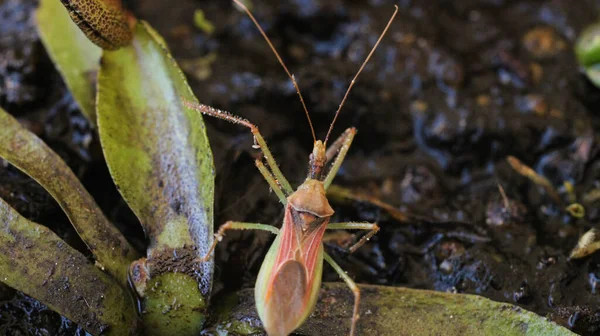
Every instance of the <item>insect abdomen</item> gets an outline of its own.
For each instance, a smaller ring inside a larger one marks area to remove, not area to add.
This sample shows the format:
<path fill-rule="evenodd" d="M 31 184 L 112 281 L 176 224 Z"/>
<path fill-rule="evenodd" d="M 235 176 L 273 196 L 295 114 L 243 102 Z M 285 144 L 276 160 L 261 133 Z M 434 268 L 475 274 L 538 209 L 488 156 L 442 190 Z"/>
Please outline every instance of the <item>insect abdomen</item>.
<path fill-rule="evenodd" d="M 269 336 L 283 336 L 287 335 L 300 326 L 312 312 L 316 303 L 321 282 L 323 258 L 323 249 L 322 244 L 319 248 L 312 279 L 307 279 L 307 268 L 301 263 L 292 259 L 287 260 L 278 267 L 273 267 L 281 243 L 280 234 L 269 250 L 261 267 L 255 286 L 255 299 L 259 316 Z"/>

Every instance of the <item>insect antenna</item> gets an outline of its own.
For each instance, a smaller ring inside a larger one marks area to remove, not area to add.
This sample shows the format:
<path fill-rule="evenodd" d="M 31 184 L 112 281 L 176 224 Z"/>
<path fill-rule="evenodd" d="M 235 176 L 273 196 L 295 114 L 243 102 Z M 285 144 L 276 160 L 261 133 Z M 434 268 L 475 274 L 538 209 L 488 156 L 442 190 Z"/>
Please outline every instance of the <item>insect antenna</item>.
<path fill-rule="evenodd" d="M 294 76 L 291 74 L 278 53 L 270 40 L 255 18 L 250 11 L 241 1 L 237 0 L 233 0 L 236 5 L 243 9 L 258 29 L 266 41 L 280 63 L 291 80 L 296 90 L 304 110 L 306 114 L 311 131 L 313 139 L 316 143 L 316 137 L 312 122 L 304 100 Z"/>
<path fill-rule="evenodd" d="M 372 56 L 393 21 L 398 12 L 398 7 L 399 6 L 395 5 L 395 10 L 392 16 L 388 22 L 382 33 L 375 44 L 365 60 L 352 80 L 336 112 L 327 134 L 325 138 L 324 144 L 326 145 L 331 132 L 339 114 L 341 109 L 343 106 L 351 90 L 354 85 L 356 80 Z"/>

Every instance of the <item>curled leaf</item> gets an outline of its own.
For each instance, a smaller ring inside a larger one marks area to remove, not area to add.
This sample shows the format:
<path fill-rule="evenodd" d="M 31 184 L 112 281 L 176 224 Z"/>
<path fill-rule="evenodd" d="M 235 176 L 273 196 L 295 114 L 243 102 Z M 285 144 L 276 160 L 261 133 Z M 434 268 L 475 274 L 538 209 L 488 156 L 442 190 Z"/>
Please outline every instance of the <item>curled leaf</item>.
<path fill-rule="evenodd" d="M 595 252 L 600 249 L 600 231 L 594 228 L 585 233 L 579 240 L 575 248 L 571 252 L 569 259 L 577 259 L 585 257 Z"/>
<path fill-rule="evenodd" d="M 36 15 L 38 30 L 42 41 L 50 57 L 62 76 L 66 84 L 83 113 L 92 124 L 96 124 L 95 109 L 95 99 L 96 91 L 95 84 L 102 49 L 92 43 L 72 21 L 64 7 L 56 0 L 41 0 Z"/>
<path fill-rule="evenodd" d="M 197 101 L 178 67 L 164 46 L 164 41 L 144 22 L 136 26 L 132 45 L 113 52 L 105 51 L 102 58 L 98 84 L 98 127 L 102 146 L 110 172 L 122 195 L 139 219 L 149 239 L 147 258 L 136 262 L 132 270 L 135 276 L 136 289 L 143 295 L 144 317 L 151 333 L 166 334 L 173 330 L 186 330 L 186 334 L 197 334 L 201 327 L 212 284 L 213 262 L 199 263 L 194 260 L 206 254 L 213 239 L 213 212 L 214 170 L 212 156 L 201 115 L 183 108 L 180 96 L 191 101 Z M 146 290 L 157 283 L 165 284 L 166 278 L 178 284 L 163 290 Z M 177 309 L 165 309 L 164 302 L 177 303 Z"/>
<path fill-rule="evenodd" d="M 35 180 L 51 194 L 66 214 L 80 236 L 101 265 L 112 275 L 116 277 L 123 285 L 127 285 L 127 267 L 137 257 L 137 253 L 120 232 L 108 220 L 96 204 L 94 200 L 64 161 L 35 135 L 26 129 L 16 120 L 4 110 L 0 109 L 0 156 Z"/>
<path fill-rule="evenodd" d="M 577 218 L 583 218 L 585 215 L 585 209 L 582 204 L 576 203 L 572 203 L 566 207 L 566 209 L 572 217 Z"/>
<path fill-rule="evenodd" d="M 0 281 L 36 299 L 75 322 L 92 334 L 127 335 L 135 334 L 137 322 L 137 315 L 134 301 L 130 294 L 110 276 L 96 267 L 83 255 L 68 245 L 46 227 L 29 221 L 21 216 L 0 198 Z"/>

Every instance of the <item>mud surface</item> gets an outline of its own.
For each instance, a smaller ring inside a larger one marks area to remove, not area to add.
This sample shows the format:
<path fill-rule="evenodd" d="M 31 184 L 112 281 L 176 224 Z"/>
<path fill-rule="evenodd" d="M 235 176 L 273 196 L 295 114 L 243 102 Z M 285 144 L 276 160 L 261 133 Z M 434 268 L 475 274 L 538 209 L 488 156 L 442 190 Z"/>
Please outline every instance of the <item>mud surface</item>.
<path fill-rule="evenodd" d="M 333 131 L 334 138 L 350 125 L 358 127 L 358 135 L 334 183 L 378 197 L 413 215 L 407 224 L 398 222 L 378 208 L 364 203 L 334 204 L 334 221 L 377 221 L 383 230 L 351 256 L 331 242 L 325 247 L 357 282 L 478 294 L 498 301 L 509 302 L 553 319 L 585 336 L 600 333 L 600 253 L 577 261 L 566 260 L 578 237 L 599 222 L 598 202 L 584 197 L 600 187 L 599 118 L 600 94 L 579 71 L 571 48 L 578 33 L 598 17 L 599 1 L 526 0 L 402 1 L 395 23 L 356 84 Z M 296 186 L 305 178 L 312 141 L 306 119 L 291 83 L 249 19 L 225 1 L 181 1 L 144 0 L 127 2 L 136 15 L 149 21 L 166 39 L 176 58 L 180 61 L 200 102 L 238 114 L 258 125 L 287 178 Z M 84 119 L 41 46 L 31 13 L 36 1 L 0 0 L 0 105 L 18 117 L 66 160 L 106 213 L 140 248 L 144 239 L 135 219 L 110 181 L 95 134 Z M 392 13 L 394 1 L 372 0 L 363 2 L 303 0 L 253 1 L 253 11 L 299 82 L 319 138 L 323 137 L 350 81 Z M 284 212 L 255 168 L 251 134 L 241 127 L 206 118 L 217 171 L 216 223 L 239 220 L 279 225 Z M 217 250 L 215 295 L 252 286 L 272 237 L 266 233 L 230 233 Z M 58 206 L 40 187 L 7 165 L 0 165 L 0 196 L 28 218 L 45 224 L 58 223 L 53 229 L 79 249 L 83 249 Z M 41 305 L 10 290 L 3 290 L 0 312 L 0 332 L 17 330 L 23 334 L 44 335 L 46 330 L 64 330 L 55 334 L 70 335 L 76 332 Z M 542 189 L 515 172 L 506 161 L 508 154 L 516 157 L 552 181 L 565 203 L 568 197 L 564 182 L 573 184 L 576 199 L 586 206 L 586 217 L 574 220 Z M 200 8 L 216 28 L 210 37 L 193 25 L 193 10 Z M 337 281 L 338 276 L 325 266 L 324 281 Z M 503 187 L 509 201 L 503 200 L 498 185 Z"/>

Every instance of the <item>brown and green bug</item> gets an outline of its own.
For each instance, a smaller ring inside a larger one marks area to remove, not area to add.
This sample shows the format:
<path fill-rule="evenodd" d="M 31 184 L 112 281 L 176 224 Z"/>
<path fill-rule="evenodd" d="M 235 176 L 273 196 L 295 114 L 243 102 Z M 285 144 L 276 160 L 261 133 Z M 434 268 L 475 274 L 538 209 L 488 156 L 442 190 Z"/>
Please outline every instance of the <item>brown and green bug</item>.
<path fill-rule="evenodd" d="M 326 192 L 338 171 L 349 149 L 356 132 L 356 128 L 349 128 L 327 149 L 327 143 L 334 124 L 345 101 L 357 78 L 369 60 L 391 24 L 398 11 L 397 6 L 386 27 L 350 84 L 338 108 L 324 141 L 317 140 L 308 112 L 297 84 L 267 36 L 249 10 L 239 0 L 232 0 L 245 11 L 257 27 L 292 81 L 308 118 L 314 141 L 313 150 L 309 157 L 309 174 L 305 181 L 294 191 L 280 170 L 257 127 L 249 121 L 209 106 L 183 101 L 185 106 L 204 114 L 229 121 L 249 128 L 255 138 L 255 147 L 262 150 L 267 166 L 260 160 L 256 160 L 256 166 L 285 207 L 284 219 L 281 229 L 265 224 L 237 222 L 227 222 L 221 226 L 215 236 L 216 238 L 209 252 L 201 261 L 208 261 L 217 243 L 223 238 L 225 231 L 254 229 L 268 231 L 277 235 L 262 264 L 255 286 L 255 297 L 258 314 L 269 336 L 288 335 L 302 324 L 314 309 L 321 283 L 323 260 L 327 261 L 353 291 L 355 297 L 350 335 L 354 335 L 359 313 L 360 291 L 356 284 L 324 250 L 322 240 L 325 230 L 334 229 L 349 229 L 370 230 L 349 250 L 352 252 L 362 245 L 380 229 L 376 223 L 359 223 L 355 222 L 329 223 L 334 212 L 327 199 Z"/>

